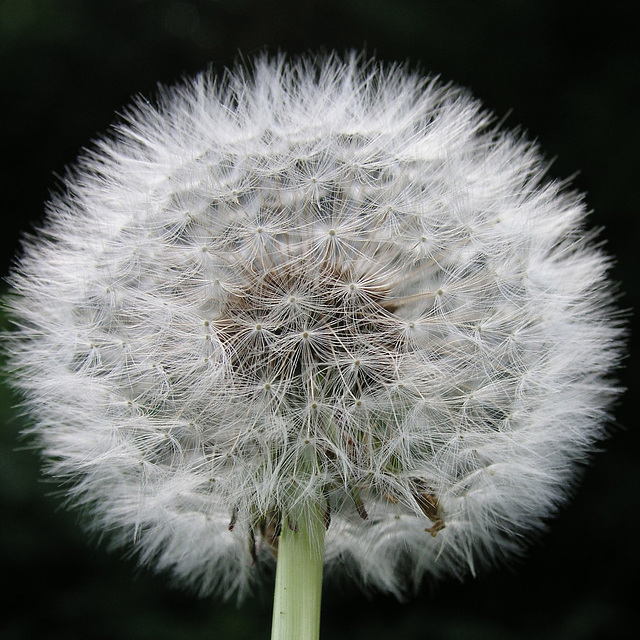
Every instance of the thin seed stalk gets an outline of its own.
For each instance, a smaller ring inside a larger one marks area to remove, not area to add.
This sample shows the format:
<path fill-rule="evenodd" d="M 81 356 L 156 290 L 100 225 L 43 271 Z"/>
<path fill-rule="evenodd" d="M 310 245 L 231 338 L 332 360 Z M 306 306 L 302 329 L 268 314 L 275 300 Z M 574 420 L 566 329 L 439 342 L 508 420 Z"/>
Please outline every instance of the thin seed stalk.
<path fill-rule="evenodd" d="M 321 509 L 312 509 L 296 521 L 284 519 L 278 545 L 272 628 L 271 640 L 318 640 L 319 636 L 325 525 Z"/>

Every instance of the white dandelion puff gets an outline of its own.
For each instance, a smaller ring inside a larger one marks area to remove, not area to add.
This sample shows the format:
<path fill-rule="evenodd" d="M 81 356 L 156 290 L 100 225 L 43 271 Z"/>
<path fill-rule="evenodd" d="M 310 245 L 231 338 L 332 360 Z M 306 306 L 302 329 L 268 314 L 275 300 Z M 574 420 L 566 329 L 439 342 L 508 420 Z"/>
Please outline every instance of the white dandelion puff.
<path fill-rule="evenodd" d="M 295 529 L 297 518 L 321 517 L 326 530 L 324 563 L 329 568 L 345 567 L 362 582 L 400 595 L 425 576 L 461 575 L 522 550 L 530 532 L 541 529 L 565 498 L 580 465 L 604 433 L 610 405 L 618 392 L 609 376 L 621 353 L 621 331 L 607 274 L 610 262 L 585 231 L 583 199 L 547 177 L 538 149 L 518 135 L 491 129 L 491 118 L 465 92 L 412 73 L 355 57 L 295 61 L 259 59 L 252 72 L 238 69 L 218 81 L 206 74 L 162 92 L 156 105 L 138 99 L 112 133 L 86 152 L 48 207 L 48 223 L 30 240 L 10 279 L 15 293 L 9 303 L 17 329 L 8 336 L 9 365 L 34 417 L 33 432 L 53 479 L 67 482 L 71 503 L 90 508 L 92 528 L 136 549 L 140 559 L 201 592 L 244 593 L 271 558 L 283 525 Z"/>

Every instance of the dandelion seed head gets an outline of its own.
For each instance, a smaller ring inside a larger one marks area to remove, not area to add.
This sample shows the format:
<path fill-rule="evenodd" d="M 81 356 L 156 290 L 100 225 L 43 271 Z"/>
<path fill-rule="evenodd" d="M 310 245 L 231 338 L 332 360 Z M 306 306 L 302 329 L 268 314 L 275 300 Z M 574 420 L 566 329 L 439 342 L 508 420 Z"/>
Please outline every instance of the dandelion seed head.
<path fill-rule="evenodd" d="M 89 507 L 94 529 L 109 532 L 117 545 L 133 544 L 141 559 L 204 593 L 244 593 L 272 554 L 268 531 L 279 517 L 295 518 L 305 504 L 318 504 L 327 514 L 326 565 L 347 568 L 365 584 L 401 594 L 425 576 L 462 575 L 521 550 L 529 532 L 539 530 L 563 501 L 580 465 L 603 433 L 609 405 L 617 392 L 608 375 L 619 360 L 621 331 L 613 311 L 607 259 L 584 231 L 585 208 L 581 198 L 546 177 L 538 149 L 515 134 L 492 130 L 490 117 L 465 92 L 406 71 L 353 57 L 294 61 L 259 59 L 251 72 L 239 68 L 219 81 L 206 74 L 162 93 L 156 105 L 138 100 L 112 134 L 86 153 L 48 208 L 49 220 L 39 237 L 30 240 L 10 280 L 16 293 L 10 304 L 17 327 L 9 342 L 11 366 L 36 420 L 32 429 L 53 477 L 69 480 L 71 502 Z"/>

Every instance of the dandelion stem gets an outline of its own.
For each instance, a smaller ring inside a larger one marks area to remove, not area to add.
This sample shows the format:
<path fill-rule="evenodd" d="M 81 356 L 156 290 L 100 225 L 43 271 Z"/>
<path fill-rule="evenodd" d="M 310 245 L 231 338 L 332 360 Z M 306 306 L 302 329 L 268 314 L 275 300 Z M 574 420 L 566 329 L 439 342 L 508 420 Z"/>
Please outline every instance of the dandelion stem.
<path fill-rule="evenodd" d="M 275 586 L 272 632 L 271 640 L 318 640 L 319 636 L 322 578 L 325 525 L 320 509 L 316 508 L 309 511 L 295 522 L 284 520 L 278 543 L 278 553 Z"/>

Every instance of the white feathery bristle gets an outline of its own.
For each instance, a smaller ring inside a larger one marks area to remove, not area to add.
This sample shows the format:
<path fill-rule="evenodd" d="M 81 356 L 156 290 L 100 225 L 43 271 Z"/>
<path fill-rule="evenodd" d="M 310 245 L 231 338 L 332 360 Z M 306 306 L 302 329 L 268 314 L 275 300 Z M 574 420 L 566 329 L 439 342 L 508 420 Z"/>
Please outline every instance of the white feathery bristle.
<path fill-rule="evenodd" d="M 428 575 L 460 574 L 521 551 L 529 532 L 540 530 L 566 497 L 579 468 L 604 432 L 608 408 L 618 392 L 608 376 L 621 356 L 621 329 L 607 276 L 609 261 L 584 232 L 585 209 L 581 197 L 546 179 L 538 149 L 515 134 L 493 131 L 490 117 L 462 90 L 356 56 L 297 60 L 259 58 L 251 72 L 240 68 L 218 81 L 206 74 L 162 92 L 156 105 L 138 100 L 115 130 L 82 157 L 61 194 L 48 203 L 48 225 L 29 241 L 10 279 L 15 292 L 10 304 L 17 328 L 9 337 L 10 366 L 36 420 L 32 430 L 53 478 L 68 481 L 70 502 L 90 508 L 93 529 L 109 533 L 116 544 L 133 544 L 143 562 L 171 572 L 178 580 L 204 593 L 244 594 L 271 555 L 281 518 L 295 519 L 310 504 L 320 504 L 327 518 L 326 565 L 343 568 L 366 584 L 402 595 Z"/>

